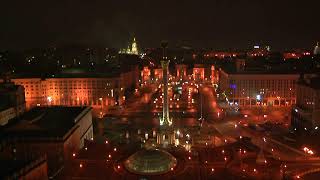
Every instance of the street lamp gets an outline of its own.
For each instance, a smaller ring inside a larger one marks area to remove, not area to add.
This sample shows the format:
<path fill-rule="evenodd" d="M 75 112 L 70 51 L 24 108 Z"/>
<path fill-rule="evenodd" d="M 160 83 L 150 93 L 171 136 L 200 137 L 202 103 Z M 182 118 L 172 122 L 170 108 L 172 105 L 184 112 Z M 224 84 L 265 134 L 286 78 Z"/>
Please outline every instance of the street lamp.
<path fill-rule="evenodd" d="M 103 105 L 103 98 L 101 97 L 100 96 L 99 100 L 101 104 L 100 115 L 101 119 L 103 117 L 103 113 L 102 115 L 103 111 L 102 113 L 103 107 L 102 109 Z"/>
<path fill-rule="evenodd" d="M 261 94 L 257 94 L 256 96 L 256 100 L 261 104 L 259 104 L 261 109 L 260 108 L 260 113 L 258 115 L 258 121 L 259 121 L 261 113 L 262 113 L 262 98 Z"/>
<path fill-rule="evenodd" d="M 52 105 L 51 104 L 52 100 L 53 100 L 51 96 L 48 96 L 47 98 L 48 104 Z"/>
<path fill-rule="evenodd" d="M 257 96 L 256 94 L 256 98 L 259 102 L 261 99 L 261 95 L 259 93 Z"/>

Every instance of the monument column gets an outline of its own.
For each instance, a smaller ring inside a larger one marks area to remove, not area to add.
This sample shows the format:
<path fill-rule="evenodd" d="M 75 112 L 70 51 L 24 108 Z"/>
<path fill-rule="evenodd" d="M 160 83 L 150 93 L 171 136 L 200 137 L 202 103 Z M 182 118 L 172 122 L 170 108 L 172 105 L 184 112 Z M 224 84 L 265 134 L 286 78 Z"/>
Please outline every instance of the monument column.
<path fill-rule="evenodd" d="M 168 66 L 170 61 L 162 60 L 161 62 L 163 73 L 163 94 L 164 92 L 163 101 L 163 120 L 166 121 L 169 119 L 169 110 L 168 106 L 169 108 L 168 99 Z"/>
<path fill-rule="evenodd" d="M 170 60 L 169 61 L 166 55 L 167 42 L 162 42 L 161 45 L 163 49 L 163 58 L 161 62 L 162 69 L 163 71 L 163 104 L 163 111 L 162 120 L 160 121 L 160 125 L 169 125 L 169 127 L 172 123 L 172 122 L 169 117 L 169 112 L 168 95 L 168 71 Z"/>

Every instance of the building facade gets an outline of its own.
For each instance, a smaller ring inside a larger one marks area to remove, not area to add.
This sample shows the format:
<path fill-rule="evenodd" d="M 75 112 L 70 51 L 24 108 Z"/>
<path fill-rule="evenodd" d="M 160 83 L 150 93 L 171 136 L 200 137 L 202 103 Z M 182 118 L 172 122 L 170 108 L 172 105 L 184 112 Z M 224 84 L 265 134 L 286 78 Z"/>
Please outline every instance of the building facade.
<path fill-rule="evenodd" d="M 86 75 L 74 77 L 62 76 L 63 77 L 41 78 L 16 78 L 11 80 L 16 84 L 23 86 L 25 90 L 25 95 L 26 105 L 28 109 L 36 106 L 47 105 L 79 106 L 90 106 L 96 110 L 106 112 L 109 106 L 111 106 L 123 103 L 125 98 L 123 98 L 125 90 L 137 85 L 139 77 L 139 72 L 137 68 L 127 72 L 120 73 L 120 75 L 115 77 L 86 77 Z"/>
<path fill-rule="evenodd" d="M 0 82 L 0 126 L 7 124 L 9 120 L 21 115 L 21 114 L 25 112 L 26 107 L 25 94 L 23 86 L 16 85 L 9 80 L 5 79 L 1 84 Z"/>
<path fill-rule="evenodd" d="M 79 151 L 84 145 L 84 140 L 90 140 L 93 138 L 92 109 L 89 107 L 68 107 L 55 106 L 51 107 L 36 107 L 22 115 L 21 119 L 19 118 L 15 123 L 10 126 L 5 128 L 2 135 L 2 142 L 6 142 L 5 148 L 11 148 L 11 151 L 16 159 L 28 159 L 39 156 L 46 155 L 48 166 L 48 174 L 52 177 L 67 163 L 73 158 L 73 154 Z"/>
<path fill-rule="evenodd" d="M 288 106 L 292 105 L 296 103 L 296 83 L 299 78 L 299 74 L 283 74 L 275 73 L 253 72 L 228 72 L 220 69 L 219 82 L 219 88 L 221 93 L 225 96 L 227 101 L 236 105 L 243 106 L 252 106 L 261 105 L 278 106 Z"/>
<path fill-rule="evenodd" d="M 301 79 L 298 84 L 297 87 L 297 102 L 295 107 L 293 107 L 292 111 L 292 115 L 291 124 L 296 130 L 299 129 L 303 131 L 313 131 L 319 128 L 317 128 L 320 124 L 320 87 L 319 83 L 320 79 L 319 77 L 312 77 L 314 78 L 309 78 Z"/>

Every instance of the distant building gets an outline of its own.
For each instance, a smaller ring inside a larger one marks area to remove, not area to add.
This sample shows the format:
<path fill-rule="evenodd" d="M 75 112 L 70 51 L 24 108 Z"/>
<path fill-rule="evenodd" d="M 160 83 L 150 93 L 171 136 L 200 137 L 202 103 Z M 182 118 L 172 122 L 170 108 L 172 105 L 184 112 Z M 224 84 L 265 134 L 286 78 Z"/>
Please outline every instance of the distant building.
<path fill-rule="evenodd" d="M 240 56 L 242 56 L 246 53 L 242 52 L 234 51 L 215 51 L 209 50 L 211 51 L 207 51 L 203 52 L 203 58 L 206 59 L 212 58 L 217 59 L 229 59 L 236 58 Z M 194 59 L 198 56 L 197 54 L 193 54 L 192 58 Z"/>
<path fill-rule="evenodd" d="M 284 60 L 293 59 L 298 59 L 302 58 L 306 56 L 310 56 L 312 54 L 309 52 L 304 50 L 300 50 L 298 49 L 296 50 L 283 52 L 283 56 Z"/>
<path fill-rule="evenodd" d="M 194 80 L 199 81 L 203 81 L 205 77 L 205 69 L 203 65 L 201 64 L 195 64 L 193 70 L 192 76 Z"/>
<path fill-rule="evenodd" d="M 149 68 L 150 67 L 145 66 L 141 72 L 141 77 L 142 83 L 147 82 L 149 82 L 151 79 L 151 72 Z"/>
<path fill-rule="evenodd" d="M 187 70 L 188 66 L 184 64 L 177 64 L 175 65 L 176 73 L 176 77 L 182 80 L 188 79 L 187 78 Z"/>
<path fill-rule="evenodd" d="M 56 75 L 53 77 L 44 78 L 36 77 L 24 77 L 11 79 L 15 84 L 23 86 L 25 89 L 26 104 L 28 109 L 35 106 L 52 105 L 75 106 L 90 106 L 94 108 L 94 110 L 106 112 L 109 106 L 123 103 L 123 99 L 124 91 L 138 84 L 139 74 L 138 68 L 135 67 L 130 70 L 114 74 L 110 73 L 106 74 L 92 73 L 86 73 L 76 69 L 60 74 Z"/>
<path fill-rule="evenodd" d="M 84 141 L 93 138 L 92 113 L 90 107 L 66 107 L 54 106 L 52 107 L 37 107 L 19 117 L 12 123 L 4 128 L 3 132 L 1 133 L 2 141 L 6 141 L 6 147 L 11 147 L 14 156 L 18 159 L 27 159 L 44 154 L 47 156 L 48 168 L 48 172 L 49 176 L 52 176 L 63 167 L 64 163 L 69 162 L 73 155 L 75 153 L 84 146 Z"/>
<path fill-rule="evenodd" d="M 319 42 L 317 42 L 317 44 L 314 49 L 314 55 L 320 55 L 320 49 Z"/>
<path fill-rule="evenodd" d="M 320 83 L 320 78 L 318 77 L 312 77 L 308 78 L 301 78 L 297 86 L 297 102 L 295 107 L 293 108 L 292 113 L 292 120 L 291 124 L 293 128 L 300 129 L 303 131 L 312 131 L 316 128 L 317 130 L 320 125 L 320 86 L 319 81 Z"/>
<path fill-rule="evenodd" d="M 267 57 L 265 56 L 269 55 L 271 48 L 270 46 L 266 46 L 264 47 L 256 45 L 253 49 L 247 52 L 247 56 L 252 58 L 259 57 Z"/>
<path fill-rule="evenodd" d="M 133 42 L 126 48 L 128 49 L 121 49 L 119 52 L 119 54 L 130 54 L 139 55 L 138 46 L 135 38 L 133 38 Z"/>
<path fill-rule="evenodd" d="M 243 106 L 247 106 L 247 107 L 260 105 L 279 106 L 289 106 L 296 103 L 296 83 L 299 78 L 299 73 L 278 71 L 255 69 L 249 70 L 245 68 L 245 61 L 241 60 L 237 60 L 235 70 L 227 69 L 221 69 L 219 77 L 219 87 L 221 94 L 225 96 L 226 100 L 230 103 L 234 105 Z M 257 97 L 261 97 L 258 100 Z"/>
<path fill-rule="evenodd" d="M 24 114 L 26 104 L 25 99 L 25 95 L 23 86 L 17 85 L 16 85 L 12 82 L 9 80 L 5 79 L 3 83 L 0 83 L 0 126 L 7 124 L 9 120 L 21 115 L 23 112 Z"/>

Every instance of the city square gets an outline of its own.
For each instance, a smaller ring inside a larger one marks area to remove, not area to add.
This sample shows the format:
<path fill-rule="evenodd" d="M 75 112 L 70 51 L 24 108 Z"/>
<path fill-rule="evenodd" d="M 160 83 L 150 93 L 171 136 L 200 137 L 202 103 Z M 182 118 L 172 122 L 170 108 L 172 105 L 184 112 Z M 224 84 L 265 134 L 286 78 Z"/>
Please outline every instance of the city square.
<path fill-rule="evenodd" d="M 17 2 L 13 0 L 3 2 L 0 17 L 2 24 L 0 34 L 0 179 L 9 180 L 101 180 L 221 180 L 320 180 L 320 27 L 318 21 L 320 1 L 265 1 L 233 0 L 177 1 L 59 1 L 50 2 L 38 0 Z"/>

